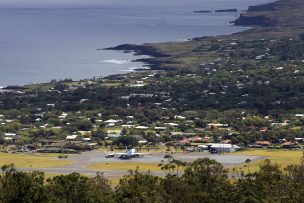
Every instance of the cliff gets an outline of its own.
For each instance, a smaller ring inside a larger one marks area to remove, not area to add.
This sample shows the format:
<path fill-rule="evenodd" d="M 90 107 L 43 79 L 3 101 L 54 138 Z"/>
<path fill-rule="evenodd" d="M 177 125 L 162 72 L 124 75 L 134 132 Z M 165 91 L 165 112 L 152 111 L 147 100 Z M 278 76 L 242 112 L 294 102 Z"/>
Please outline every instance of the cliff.
<path fill-rule="evenodd" d="M 246 12 L 240 15 L 238 19 L 234 21 L 235 25 L 254 26 L 270 27 L 281 26 L 295 26 L 304 25 L 304 19 L 303 10 L 304 0 L 278 0 L 278 1 L 271 3 L 254 6 L 250 6 Z"/>
<path fill-rule="evenodd" d="M 265 16 L 260 15 L 254 16 L 248 16 L 245 14 L 241 14 L 239 18 L 232 22 L 236 25 L 249 26 L 256 26 L 271 27 L 275 26 L 277 22 L 275 19 L 272 19 Z"/>
<path fill-rule="evenodd" d="M 146 46 L 131 44 L 123 44 L 115 47 L 106 48 L 103 50 L 112 50 L 127 51 L 131 51 L 135 53 L 135 55 L 148 55 L 154 57 L 166 57 L 167 55 L 160 52 L 155 49 L 154 47 Z"/>

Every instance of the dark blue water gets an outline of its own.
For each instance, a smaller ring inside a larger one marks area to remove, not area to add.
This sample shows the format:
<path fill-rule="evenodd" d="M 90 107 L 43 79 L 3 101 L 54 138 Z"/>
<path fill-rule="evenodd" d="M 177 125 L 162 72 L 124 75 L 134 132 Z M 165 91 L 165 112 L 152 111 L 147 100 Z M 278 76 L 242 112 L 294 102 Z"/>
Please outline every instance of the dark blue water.
<path fill-rule="evenodd" d="M 136 58 L 130 54 L 114 51 L 97 51 L 96 49 L 118 45 L 124 43 L 133 43 L 177 41 L 200 36 L 204 36 L 228 34 L 241 31 L 247 28 L 231 26 L 228 22 L 235 19 L 240 15 L 236 13 L 211 13 L 201 14 L 193 13 L 193 10 L 209 10 L 233 8 L 244 10 L 249 6 L 267 2 L 271 0 L 187 0 L 127 0 L 89 1 L 85 4 L 78 0 L 72 3 L 68 1 L 53 1 L 53 3 L 40 3 L 30 1 L 23 5 L 21 0 L 1 0 L 0 5 L 0 29 L 0 86 L 15 84 L 24 84 L 38 82 L 47 82 L 53 79 L 63 79 L 68 78 L 77 79 L 90 78 L 94 76 L 102 76 L 120 73 L 142 65 L 129 61 Z"/>

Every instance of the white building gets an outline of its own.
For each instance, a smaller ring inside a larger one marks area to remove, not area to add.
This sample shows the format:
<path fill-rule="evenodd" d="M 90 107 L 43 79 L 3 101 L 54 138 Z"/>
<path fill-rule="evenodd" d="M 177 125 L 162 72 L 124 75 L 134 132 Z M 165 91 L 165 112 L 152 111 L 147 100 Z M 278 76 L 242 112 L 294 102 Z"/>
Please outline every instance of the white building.
<path fill-rule="evenodd" d="M 67 136 L 66 137 L 67 142 L 68 141 L 72 141 L 77 139 L 77 135 L 69 135 Z"/>
<path fill-rule="evenodd" d="M 236 145 L 229 144 L 219 143 L 208 143 L 207 145 L 209 150 L 211 151 L 214 150 L 219 153 L 226 152 L 234 152 L 241 148 Z"/>

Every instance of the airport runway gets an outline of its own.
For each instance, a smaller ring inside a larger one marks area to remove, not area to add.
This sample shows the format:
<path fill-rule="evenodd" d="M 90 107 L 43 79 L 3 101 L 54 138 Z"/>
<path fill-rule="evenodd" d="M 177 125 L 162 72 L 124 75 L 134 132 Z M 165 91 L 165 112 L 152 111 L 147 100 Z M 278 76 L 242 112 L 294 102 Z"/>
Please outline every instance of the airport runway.
<path fill-rule="evenodd" d="M 46 173 L 53 174 L 68 174 L 76 172 L 86 175 L 94 176 L 98 172 L 102 172 L 105 177 L 109 178 L 116 177 L 120 177 L 128 173 L 128 169 L 124 170 L 98 170 L 88 169 L 87 166 L 102 162 L 104 163 L 117 162 L 131 162 L 156 163 L 160 163 L 164 159 L 165 153 L 151 153 L 146 155 L 142 158 L 134 158 L 130 160 L 122 160 L 115 158 L 105 158 L 106 153 L 99 151 L 95 150 L 95 151 L 84 152 L 80 154 L 71 155 L 65 160 L 69 160 L 73 162 L 73 164 L 65 166 L 53 168 L 18 168 L 18 170 L 23 171 L 42 171 Z M 259 156 L 248 156 L 229 154 L 230 153 L 222 154 L 211 154 L 208 152 L 193 152 L 191 153 L 182 153 L 170 154 L 176 159 L 189 162 L 193 161 L 197 159 L 206 157 L 217 161 L 221 163 L 227 167 L 244 163 L 246 159 L 251 159 L 252 161 L 264 158 Z M 160 171 L 152 171 L 151 173 L 160 176 L 165 174 Z"/>

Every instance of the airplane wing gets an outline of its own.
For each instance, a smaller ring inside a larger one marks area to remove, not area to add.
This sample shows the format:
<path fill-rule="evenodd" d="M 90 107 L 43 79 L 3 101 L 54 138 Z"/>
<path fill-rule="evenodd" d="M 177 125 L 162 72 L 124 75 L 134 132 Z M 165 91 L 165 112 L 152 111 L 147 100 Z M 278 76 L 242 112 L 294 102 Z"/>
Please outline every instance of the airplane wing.
<path fill-rule="evenodd" d="M 107 158 L 111 158 L 118 157 L 122 155 L 127 155 L 127 153 L 122 153 L 124 152 L 118 153 L 110 153 L 104 152 L 106 153 L 105 157 Z"/>
<path fill-rule="evenodd" d="M 134 155 L 147 155 L 149 153 L 139 153 L 135 152 L 135 153 L 132 154 Z"/>
<path fill-rule="evenodd" d="M 123 156 L 128 156 L 134 158 L 142 157 L 147 154 L 149 153 L 141 153 L 135 152 L 137 151 L 133 148 L 134 149 L 131 149 L 125 152 L 117 153 L 113 153 L 107 154 L 107 152 L 105 157 L 108 158 L 113 158 Z"/>

